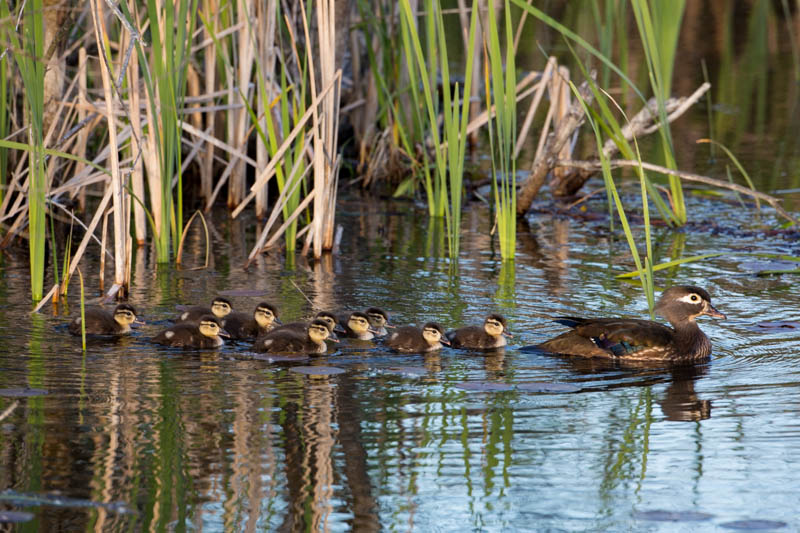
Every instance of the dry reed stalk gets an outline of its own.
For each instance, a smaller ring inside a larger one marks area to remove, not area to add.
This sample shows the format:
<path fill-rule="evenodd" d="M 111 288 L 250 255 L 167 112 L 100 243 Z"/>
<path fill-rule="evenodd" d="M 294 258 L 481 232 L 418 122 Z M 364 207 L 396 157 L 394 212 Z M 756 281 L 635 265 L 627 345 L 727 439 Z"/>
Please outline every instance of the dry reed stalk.
<path fill-rule="evenodd" d="M 108 38 L 105 26 L 105 22 L 102 5 L 97 0 L 91 0 L 90 3 L 94 25 L 95 36 L 100 58 L 100 69 L 106 106 L 110 152 L 109 153 L 109 161 L 111 169 L 111 178 L 112 198 L 114 218 L 113 222 L 114 230 L 114 284 L 124 287 L 125 279 L 125 265 L 127 242 L 129 235 L 128 229 L 125 225 L 126 219 L 125 215 L 127 198 L 122 176 L 120 171 L 117 139 L 116 122 L 113 112 L 114 100 L 109 69 L 107 64 L 104 44 Z"/>
<path fill-rule="evenodd" d="M 314 168 L 314 208 L 312 226 L 313 251 L 315 258 L 321 258 L 323 250 L 330 250 L 333 246 L 335 210 L 330 207 L 334 205 L 338 182 L 337 134 L 341 85 L 341 70 L 337 70 L 335 57 L 336 39 L 335 6 L 333 0 L 321 0 L 316 5 L 320 78 L 320 86 L 335 85 L 335 90 L 327 93 L 322 99 L 320 110 L 314 105 L 312 127 L 314 151 L 312 161 Z M 314 68 L 309 68 L 309 74 L 312 99 L 316 99 L 317 91 Z M 307 43 L 311 43 L 308 28 L 308 21 L 302 16 L 303 27 Z M 305 4 L 301 1 L 301 8 Z"/>
<path fill-rule="evenodd" d="M 132 54 L 128 69 L 129 91 L 129 105 L 132 140 L 131 148 L 134 160 L 131 171 L 131 187 L 138 201 L 134 201 L 134 217 L 137 243 L 140 247 L 145 244 L 147 233 L 147 224 L 144 206 L 145 199 L 144 180 L 144 150 L 142 144 L 143 137 L 142 133 L 139 82 L 139 75 L 138 54 Z"/>
<path fill-rule="evenodd" d="M 235 41 L 237 52 L 236 70 L 228 78 L 230 101 L 242 104 L 242 108 L 234 111 L 230 131 L 231 136 L 229 141 L 231 145 L 246 152 L 247 146 L 247 133 L 250 122 L 250 116 L 244 104 L 244 100 L 249 99 L 249 85 L 255 57 L 255 50 L 247 28 L 255 16 L 251 11 L 253 3 L 246 0 L 239 0 L 236 5 L 236 17 L 243 28 L 237 32 Z M 245 193 L 245 166 L 237 159 L 229 163 L 233 166 L 228 183 L 228 206 L 232 209 L 239 205 Z"/>
<path fill-rule="evenodd" d="M 211 32 L 217 32 L 219 25 L 217 13 L 219 8 L 216 0 L 204 0 L 204 10 L 209 16 L 209 23 L 211 31 L 203 24 L 203 31 L 210 43 L 204 50 L 204 71 L 205 91 L 206 95 L 214 94 L 217 84 L 216 74 L 217 48 L 214 44 Z M 200 173 L 201 183 L 201 194 L 204 200 L 208 201 L 211 197 L 213 188 L 213 174 L 215 149 L 214 145 L 207 145 Z M 216 112 L 205 113 L 206 121 L 206 129 L 214 136 L 216 128 Z M 197 53 L 194 49 L 191 53 Z"/>
<path fill-rule="evenodd" d="M 534 97 L 526 115 L 519 133 L 518 140 L 512 158 L 517 159 L 526 139 L 535 114 L 543 96 L 544 90 L 547 86 L 553 70 L 557 64 L 555 57 L 551 56 L 548 60 L 541 78 L 538 90 L 534 92 Z"/>
<path fill-rule="evenodd" d="M 558 67 L 558 76 L 553 76 L 553 93 L 551 93 L 551 102 L 556 102 L 554 127 L 558 128 L 561 122 L 567 116 L 572 100 L 572 94 L 569 83 L 570 75 L 569 70 L 563 66 Z M 572 142 L 566 142 L 558 154 L 558 159 L 567 159 L 571 157 L 573 146 Z M 559 168 L 553 169 L 553 180 L 559 180 L 568 172 L 567 169 Z"/>
<path fill-rule="evenodd" d="M 266 101 L 271 102 L 274 97 L 274 77 L 277 54 L 275 44 L 277 20 L 277 6 L 275 0 L 268 0 L 264 3 L 260 1 L 257 6 L 256 39 L 262 76 L 257 77 L 259 83 L 263 82 L 266 86 L 262 89 L 266 95 Z M 268 187 L 264 186 L 256 191 L 255 205 L 256 217 L 260 219 L 266 217 L 268 202 Z M 266 144 L 258 141 L 256 157 L 256 175 L 261 174 L 266 168 L 269 162 L 269 156 Z M 257 113 L 261 130 L 267 132 L 266 114 L 271 112 L 264 98 L 257 97 Z M 255 94 L 260 96 L 260 91 L 256 88 Z"/>

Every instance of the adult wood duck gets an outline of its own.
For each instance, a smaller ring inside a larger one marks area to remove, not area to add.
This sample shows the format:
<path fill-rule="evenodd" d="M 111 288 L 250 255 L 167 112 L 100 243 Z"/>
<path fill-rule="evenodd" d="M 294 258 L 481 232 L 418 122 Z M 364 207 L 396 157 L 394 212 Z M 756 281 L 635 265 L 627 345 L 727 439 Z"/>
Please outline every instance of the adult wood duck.
<path fill-rule="evenodd" d="M 218 296 L 212 300 L 211 307 L 203 306 L 191 306 L 182 313 L 175 322 L 198 322 L 203 316 L 211 314 L 219 318 L 223 318 L 232 312 L 232 303 L 226 298 Z"/>
<path fill-rule="evenodd" d="M 321 311 L 316 314 L 312 320 L 321 320 L 327 324 L 329 331 L 329 336 L 328 340 L 338 341 L 338 338 L 334 331 L 338 324 L 337 318 L 333 313 L 326 311 Z M 306 321 L 297 321 L 281 325 L 271 331 L 284 330 L 290 330 L 300 334 L 304 333 L 307 329 L 310 323 Z"/>
<path fill-rule="evenodd" d="M 371 307 L 365 310 L 365 314 L 367 315 L 371 328 L 373 329 L 376 336 L 384 336 L 388 334 L 387 328 L 394 328 L 395 326 L 388 324 L 388 314 L 382 309 L 375 307 Z"/>
<path fill-rule="evenodd" d="M 342 326 L 344 330 L 344 335 L 349 338 L 353 338 L 363 340 L 371 340 L 375 338 L 374 331 L 370 326 L 368 314 L 360 312 L 352 312 L 345 322 L 344 320 Z"/>
<path fill-rule="evenodd" d="M 253 347 L 256 352 L 277 353 L 304 354 L 325 353 L 327 349 L 326 341 L 330 336 L 329 324 L 322 320 L 314 320 L 307 326 L 305 331 L 301 333 L 289 328 L 279 328 L 257 339 Z"/>
<path fill-rule="evenodd" d="M 114 309 L 113 313 L 103 309 L 94 307 L 86 309 L 84 313 L 85 317 L 85 328 L 86 334 L 95 335 L 117 335 L 131 332 L 131 324 L 145 324 L 142 320 L 137 319 L 136 312 L 133 306 L 124 303 L 119 305 Z M 76 335 L 81 335 L 81 318 L 79 315 L 69 323 L 68 329 L 71 334 Z"/>
<path fill-rule="evenodd" d="M 502 315 L 496 314 L 489 314 L 485 320 L 483 326 L 468 326 L 447 332 L 446 336 L 453 348 L 457 348 L 483 350 L 487 350 L 501 347 L 506 345 L 506 341 L 505 336 L 513 336 L 508 332 L 506 319 Z"/>
<path fill-rule="evenodd" d="M 429 352 L 441 349 L 443 344 L 451 344 L 445 337 L 444 329 L 438 323 L 432 322 L 428 322 L 421 328 L 410 326 L 406 326 L 400 327 L 386 338 L 385 345 L 392 349 L 400 352 L 417 353 Z"/>
<path fill-rule="evenodd" d="M 689 363 L 703 360 L 709 357 L 711 352 L 711 343 L 695 322 L 696 318 L 703 315 L 725 319 L 725 315 L 716 310 L 711 303 L 710 295 L 703 289 L 695 286 L 675 286 L 664 291 L 656 304 L 655 311 L 670 323 L 672 327 L 646 320 L 627 319 L 559 317 L 556 321 L 574 329 L 537 346 L 542 349 L 556 353 L 588 357 L 617 358 L 621 360 L 658 360 L 679 363 Z"/>
<path fill-rule="evenodd" d="M 178 323 L 157 334 L 152 340 L 155 343 L 173 347 L 204 349 L 221 347 L 224 343 L 221 337 L 229 337 L 228 333 L 220 327 L 219 318 L 209 314 L 202 317 L 197 323 L 187 322 Z"/>
<path fill-rule="evenodd" d="M 253 339 L 265 334 L 274 329 L 280 322 L 277 317 L 278 313 L 276 307 L 267 302 L 261 302 L 256 307 L 252 315 L 247 315 L 246 313 L 232 312 L 220 318 L 220 324 L 229 334 L 231 338 L 236 340 Z"/>

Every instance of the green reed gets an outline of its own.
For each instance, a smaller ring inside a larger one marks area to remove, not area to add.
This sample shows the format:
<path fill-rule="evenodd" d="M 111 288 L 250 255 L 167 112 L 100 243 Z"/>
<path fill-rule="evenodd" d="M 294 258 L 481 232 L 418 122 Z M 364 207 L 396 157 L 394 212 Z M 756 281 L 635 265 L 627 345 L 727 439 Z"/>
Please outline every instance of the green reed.
<path fill-rule="evenodd" d="M 451 89 L 446 37 L 441 9 L 438 3 L 429 0 L 425 1 L 426 59 L 416 27 L 416 20 L 407 0 L 402 0 L 404 48 L 412 82 L 412 94 L 415 86 L 411 72 L 415 71 L 422 83 L 428 119 L 428 125 L 433 143 L 435 167 L 435 180 L 426 182 L 430 210 L 433 216 L 444 216 L 448 226 L 448 244 L 450 259 L 457 260 L 460 238 L 461 203 L 463 192 L 463 180 L 464 162 L 467 141 L 466 130 L 469 120 L 469 109 L 472 90 L 472 72 L 474 60 L 474 46 L 478 14 L 478 0 L 473 0 L 467 51 L 464 89 L 459 101 L 459 85 Z M 443 102 L 442 110 L 443 134 L 440 138 L 438 123 L 438 98 L 435 92 L 435 85 L 440 75 L 441 79 Z"/>
<path fill-rule="evenodd" d="M 502 260 L 513 260 L 515 255 L 516 229 L 516 162 L 513 156 L 516 146 L 516 73 L 510 7 L 509 1 L 505 0 L 505 69 L 500 43 L 494 1 L 490 0 L 488 12 L 488 38 L 487 42 L 488 68 L 486 73 L 487 79 L 491 70 L 491 78 L 485 81 L 487 109 L 491 109 L 493 103 L 495 111 L 494 120 L 496 127 L 492 129 L 492 119 L 489 120 L 489 134 L 492 157 L 493 187 L 498 234 Z"/>
<path fill-rule="evenodd" d="M 659 129 L 665 166 L 672 169 L 677 168 L 673 143 L 665 106 L 666 99 L 670 98 L 675 55 L 685 6 L 685 0 L 632 0 L 631 4 L 645 53 L 651 87 L 658 103 L 659 120 L 661 125 Z M 675 222 L 681 225 L 686 224 L 687 216 L 682 186 L 679 178 L 675 176 L 668 177 L 672 199 L 672 205 Z"/>
<path fill-rule="evenodd" d="M 80 306 L 81 328 L 82 345 L 82 349 L 85 354 L 86 350 L 86 337 L 85 304 L 85 290 L 84 281 L 81 269 L 77 269 L 79 275 L 80 293 Z"/>
<path fill-rule="evenodd" d="M 29 156 L 28 203 L 30 264 L 32 297 L 35 302 L 43 297 L 46 233 L 46 199 L 47 179 L 45 169 L 45 155 L 43 126 L 44 114 L 44 38 L 42 0 L 32 0 L 24 4 L 21 41 L 14 27 L 15 18 L 11 17 L 6 2 L 0 8 L 0 20 L 2 20 L 3 41 L 8 43 L 20 73 L 25 90 L 26 110 L 29 122 L 28 135 Z"/>
<path fill-rule="evenodd" d="M 159 200 L 151 202 L 151 209 L 159 222 L 155 236 L 155 245 L 158 263 L 169 262 L 170 252 L 176 252 L 182 229 L 183 214 L 182 209 L 181 140 L 182 131 L 179 111 L 182 107 L 186 89 L 186 73 L 192 36 L 194 32 L 197 0 L 181 0 L 164 8 L 155 0 L 147 0 L 146 5 L 149 22 L 149 35 L 151 47 L 149 57 L 139 41 L 137 41 L 137 50 L 146 88 L 147 102 L 154 121 L 147 126 L 156 140 L 160 193 L 150 196 Z M 172 181 L 177 176 L 177 196 L 173 200 Z M 128 17 L 132 19 L 123 2 L 120 6 Z"/>
<path fill-rule="evenodd" d="M 0 96 L 0 126 L 0 139 L 4 139 L 8 136 L 10 129 L 10 125 L 8 109 L 9 102 L 7 97 L 9 89 L 8 86 L 8 55 L 6 54 L 0 58 Z M 6 178 L 8 167 L 8 152 L 7 148 L 0 146 L 0 203 L 1 205 L 5 197 L 6 183 Z"/>

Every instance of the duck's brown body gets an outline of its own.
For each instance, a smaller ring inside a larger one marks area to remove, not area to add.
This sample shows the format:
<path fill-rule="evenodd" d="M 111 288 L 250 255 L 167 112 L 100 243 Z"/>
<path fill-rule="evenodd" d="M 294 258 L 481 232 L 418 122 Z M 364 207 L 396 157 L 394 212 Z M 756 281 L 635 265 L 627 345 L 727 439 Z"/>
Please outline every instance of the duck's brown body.
<path fill-rule="evenodd" d="M 450 331 L 446 335 L 453 348 L 469 349 L 476 350 L 489 350 L 499 348 L 506 345 L 505 335 L 510 335 L 506 329 L 506 319 L 500 315 L 492 314 L 487 317 L 483 326 L 469 326 Z"/>
<path fill-rule="evenodd" d="M 288 330 L 300 335 L 304 334 L 311 323 L 315 320 L 321 320 L 327 324 L 331 339 L 337 339 L 334 330 L 338 322 L 334 314 L 326 311 L 322 311 L 317 313 L 311 321 L 299 321 L 283 324 L 273 329 L 272 331 L 281 331 Z"/>
<path fill-rule="evenodd" d="M 394 350 L 406 353 L 422 353 L 434 351 L 441 349 L 443 344 L 450 344 L 444 336 L 444 329 L 438 324 L 429 321 L 421 328 L 410 326 L 399 327 L 385 339 L 385 345 Z"/>
<path fill-rule="evenodd" d="M 539 345 L 541 349 L 556 353 L 588 357 L 617 358 L 624 360 L 657 360 L 678 363 L 690 363 L 707 359 L 711 353 L 711 343 L 695 322 L 697 316 L 706 315 L 719 318 L 726 318 L 712 306 L 707 292 L 701 288 L 690 286 L 677 286 L 669 289 L 663 293 L 656 307 L 657 313 L 667 318 L 672 327 L 646 320 L 613 318 L 586 318 L 560 317 L 556 321 L 573 329 Z"/>
<path fill-rule="evenodd" d="M 207 315 L 202 317 L 198 323 L 178 323 L 157 334 L 151 341 L 165 346 L 200 349 L 210 349 L 217 348 L 225 344 L 220 336 L 227 336 L 227 333 L 219 327 L 218 319 L 212 315 Z"/>
<path fill-rule="evenodd" d="M 85 330 L 88 335 L 119 335 L 131 332 L 130 324 L 136 322 L 141 323 L 136 318 L 136 312 L 134 308 L 127 304 L 121 304 L 116 307 L 114 311 L 110 312 L 101 308 L 93 307 L 85 309 Z M 68 329 L 71 334 L 76 335 L 81 335 L 81 317 L 77 316 L 69 324 Z"/>
<path fill-rule="evenodd" d="M 328 324 L 321 320 L 313 320 L 303 332 L 298 332 L 292 328 L 279 328 L 257 339 L 253 347 L 254 351 L 270 353 L 305 354 L 318 354 L 327 352 L 327 346 L 325 342 L 329 335 Z"/>

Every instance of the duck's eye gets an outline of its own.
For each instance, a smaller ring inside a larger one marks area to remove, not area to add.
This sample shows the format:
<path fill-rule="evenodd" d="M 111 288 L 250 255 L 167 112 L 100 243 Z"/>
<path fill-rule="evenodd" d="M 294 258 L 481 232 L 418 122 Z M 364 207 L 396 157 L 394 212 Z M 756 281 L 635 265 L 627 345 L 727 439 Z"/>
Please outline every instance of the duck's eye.
<path fill-rule="evenodd" d="M 690 300 L 693 302 L 697 302 L 701 299 L 700 298 L 697 294 L 693 294 L 690 296 Z"/>

